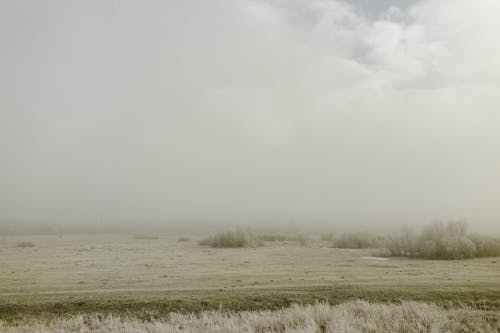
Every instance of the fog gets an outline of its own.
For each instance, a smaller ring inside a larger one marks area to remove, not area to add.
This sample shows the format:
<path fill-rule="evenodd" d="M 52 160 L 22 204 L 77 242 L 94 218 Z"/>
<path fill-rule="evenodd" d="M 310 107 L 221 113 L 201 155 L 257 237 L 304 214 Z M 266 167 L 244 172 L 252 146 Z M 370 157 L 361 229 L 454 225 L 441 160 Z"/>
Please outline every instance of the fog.
<path fill-rule="evenodd" d="M 423 225 L 432 220 L 468 220 L 474 229 L 500 230 L 500 162 L 500 22 L 500 2 L 496 0 L 343 1 L 339 0 L 143 1 L 0 1 L 0 226 L 40 226 L 50 224 L 66 226 L 191 226 L 199 224 L 284 225 Z"/>

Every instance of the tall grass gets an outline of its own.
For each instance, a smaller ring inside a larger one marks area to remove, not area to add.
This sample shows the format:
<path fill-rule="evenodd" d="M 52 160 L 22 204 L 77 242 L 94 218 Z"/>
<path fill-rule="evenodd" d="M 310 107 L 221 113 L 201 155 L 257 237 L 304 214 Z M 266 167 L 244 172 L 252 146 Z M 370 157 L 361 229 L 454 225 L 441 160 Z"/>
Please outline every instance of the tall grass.
<path fill-rule="evenodd" d="M 236 313 L 229 313 L 218 311 L 208 311 L 195 314 L 179 314 L 173 313 L 165 319 L 142 320 L 123 316 L 81 315 L 55 320 L 28 320 L 10 324 L 0 322 L 0 331 L 8 333 L 31 332 L 45 333 L 50 332 L 95 332 L 100 333 L 126 332 L 147 333 L 159 332 L 222 333 L 264 332 L 275 333 L 314 333 L 319 332 L 340 333 L 348 332 L 352 333 L 371 332 L 413 333 L 430 332 L 434 333 L 457 332 L 472 332 L 495 333 L 500 332 L 500 313 L 489 313 L 468 308 L 446 309 L 431 304 L 411 302 L 404 302 L 400 304 L 372 304 L 362 301 L 352 301 L 334 306 L 323 303 L 312 305 L 297 305 L 276 311 L 252 311 Z"/>

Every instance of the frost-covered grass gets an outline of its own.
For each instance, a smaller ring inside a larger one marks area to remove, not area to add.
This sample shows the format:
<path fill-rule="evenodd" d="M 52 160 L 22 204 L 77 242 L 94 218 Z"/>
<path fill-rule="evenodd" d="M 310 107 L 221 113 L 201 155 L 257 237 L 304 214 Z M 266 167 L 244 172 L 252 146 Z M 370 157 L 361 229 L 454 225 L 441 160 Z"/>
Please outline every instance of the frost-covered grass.
<path fill-rule="evenodd" d="M 500 313 L 486 312 L 469 308 L 445 309 L 431 304 L 412 302 L 404 302 L 400 304 L 373 304 L 363 301 L 352 301 L 333 306 L 323 303 L 317 303 L 313 305 L 297 305 L 276 311 L 250 311 L 235 313 L 216 311 L 207 311 L 196 314 L 179 314 L 173 313 L 163 319 L 146 320 L 120 316 L 81 315 L 44 321 L 43 319 L 21 321 L 9 324 L 0 324 L 0 331 L 8 333 L 29 332 L 128 332 L 166 332 L 216 333 L 263 332 L 301 332 L 305 333 L 328 332 L 334 333 L 381 332 L 406 333 L 473 332 L 492 333 L 500 331 Z"/>
<path fill-rule="evenodd" d="M 244 291 L 260 295 L 259 290 L 280 290 L 308 288 L 319 286 L 332 287 L 347 291 L 369 290 L 396 286 L 403 291 L 410 287 L 451 288 L 455 291 L 462 287 L 477 290 L 482 286 L 500 290 L 500 258 L 478 258 L 466 260 L 424 260 L 398 257 L 379 262 L 362 258 L 373 255 L 371 249 L 348 250 L 331 248 L 329 244 L 311 237 L 306 247 L 294 241 L 266 242 L 263 246 L 247 248 L 214 248 L 198 245 L 197 241 L 202 235 L 191 234 L 175 235 L 161 234 L 159 239 L 150 241 L 136 239 L 128 234 L 94 234 L 90 235 L 38 236 L 10 236 L 0 243 L 0 307 L 4 304 L 34 304 L 52 302 L 111 300 L 148 301 L 172 292 L 207 290 L 220 293 L 226 298 Z M 36 247 L 17 249 L 16 244 L 22 241 L 34 242 Z M 191 242 L 177 242 L 179 236 L 190 236 Z"/>

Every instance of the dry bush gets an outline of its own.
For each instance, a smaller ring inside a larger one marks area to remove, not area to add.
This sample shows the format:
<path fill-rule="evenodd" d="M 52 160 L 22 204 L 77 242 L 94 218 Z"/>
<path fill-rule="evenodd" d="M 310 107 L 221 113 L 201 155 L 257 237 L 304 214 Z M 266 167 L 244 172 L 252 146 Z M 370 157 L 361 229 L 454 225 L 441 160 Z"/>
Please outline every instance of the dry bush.
<path fill-rule="evenodd" d="M 476 234 L 469 235 L 469 237 L 476 247 L 476 257 L 491 257 L 500 256 L 500 238 L 489 237 Z"/>
<path fill-rule="evenodd" d="M 235 230 L 222 231 L 216 234 L 210 236 L 198 242 L 199 245 L 209 246 L 215 248 L 237 248 L 254 247 L 262 245 L 261 241 L 253 232 L 237 229 Z"/>
<path fill-rule="evenodd" d="M 154 234 L 135 234 L 134 237 L 135 239 L 146 240 L 154 240 L 159 239 L 159 236 Z"/>
<path fill-rule="evenodd" d="M 381 246 L 383 239 L 379 236 L 366 232 L 354 232 L 343 234 L 335 238 L 333 243 L 333 247 L 340 248 L 356 249 L 369 248 L 376 248 Z"/>
<path fill-rule="evenodd" d="M 183 237 L 179 237 L 177 240 L 177 242 L 189 242 L 190 240 L 190 238 L 182 236 Z"/>
<path fill-rule="evenodd" d="M 288 237 L 282 234 L 274 233 L 264 234 L 266 233 L 260 233 L 258 236 L 260 240 L 270 242 L 280 241 L 284 241 L 288 240 Z"/>
<path fill-rule="evenodd" d="M 435 222 L 423 228 L 419 235 L 413 232 L 405 231 L 396 236 L 388 237 L 385 246 L 390 252 L 392 256 L 402 256 L 429 259 L 464 259 L 476 257 L 496 256 L 500 256 L 500 240 L 495 238 L 481 236 L 476 234 L 472 235 L 467 234 L 468 225 L 464 222 L 449 222 L 445 224 L 441 222 Z"/>
<path fill-rule="evenodd" d="M 334 232 L 330 232 L 330 233 L 323 234 L 320 236 L 320 240 L 322 241 L 333 242 L 335 238 L 335 234 Z"/>
<path fill-rule="evenodd" d="M 269 233 L 259 233 L 257 237 L 260 241 L 265 242 L 272 242 L 279 241 L 286 242 L 284 241 L 291 242 L 295 242 L 302 246 L 305 246 L 309 240 L 309 238 L 305 235 L 300 233 L 294 234 L 289 234 Z"/>
<path fill-rule="evenodd" d="M 35 243 L 30 241 L 24 241 L 16 243 L 16 247 L 21 248 L 30 248 L 35 247 Z"/>
<path fill-rule="evenodd" d="M 10 324 L 0 322 L 0 331 L 8 333 L 31 332 L 45 333 L 50 332 L 94 332 L 101 333 L 126 332 L 147 333 L 162 332 L 179 333 L 183 332 L 198 333 L 241 333 L 245 332 L 268 333 L 314 333 L 318 332 L 333 333 L 350 332 L 354 333 L 369 332 L 415 333 L 430 332 L 434 333 L 457 332 L 499 333 L 500 329 L 500 312 L 486 312 L 469 308 L 447 309 L 431 304 L 412 302 L 403 302 L 399 304 L 372 304 L 362 301 L 351 301 L 337 305 L 319 303 L 312 305 L 296 305 L 276 311 L 248 311 L 236 313 L 217 311 L 207 311 L 196 314 L 186 314 L 172 313 L 165 319 L 142 320 L 137 318 L 96 314 L 92 315 L 81 315 L 53 320 L 28 320 Z"/>
<path fill-rule="evenodd" d="M 309 240 L 310 239 L 306 236 L 302 234 L 299 234 L 295 236 L 294 241 L 295 241 L 301 246 L 305 246 Z"/>

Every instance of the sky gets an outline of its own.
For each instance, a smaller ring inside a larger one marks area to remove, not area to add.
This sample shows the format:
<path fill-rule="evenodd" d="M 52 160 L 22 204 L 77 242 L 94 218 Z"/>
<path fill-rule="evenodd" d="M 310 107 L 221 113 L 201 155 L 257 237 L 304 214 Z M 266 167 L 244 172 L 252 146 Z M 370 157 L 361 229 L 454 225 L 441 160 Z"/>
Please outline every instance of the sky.
<path fill-rule="evenodd" d="M 96 1 L 16 1 L 0 0 L 0 224 L 37 225 L 52 223 L 68 225 L 137 223 L 176 224 L 231 222 L 241 224 L 271 223 L 380 225 L 424 224 L 434 220 L 465 220 L 477 228 L 500 228 L 500 42 L 500 2 L 496 0 L 382 0 L 334 0 Z"/>

